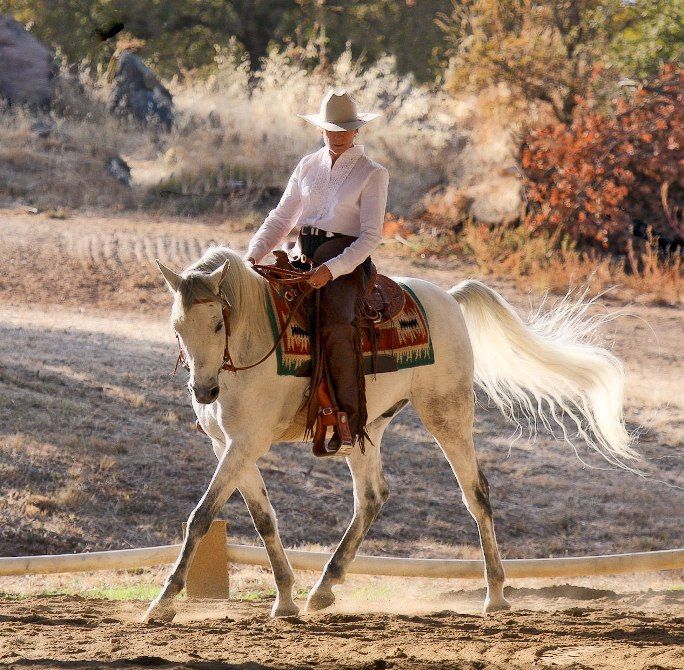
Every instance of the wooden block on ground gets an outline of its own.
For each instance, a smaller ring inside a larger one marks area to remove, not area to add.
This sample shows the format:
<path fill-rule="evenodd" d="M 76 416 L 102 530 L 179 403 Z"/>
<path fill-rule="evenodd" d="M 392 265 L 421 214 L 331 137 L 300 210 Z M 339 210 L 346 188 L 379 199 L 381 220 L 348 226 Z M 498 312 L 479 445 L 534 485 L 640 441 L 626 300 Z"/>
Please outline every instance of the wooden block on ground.
<path fill-rule="evenodd" d="M 229 579 L 227 545 L 227 520 L 214 520 L 207 533 L 198 544 L 196 551 L 191 561 L 186 580 L 186 595 L 191 598 L 224 599 L 229 598 Z M 183 533 L 185 534 L 187 524 L 183 523 Z"/>

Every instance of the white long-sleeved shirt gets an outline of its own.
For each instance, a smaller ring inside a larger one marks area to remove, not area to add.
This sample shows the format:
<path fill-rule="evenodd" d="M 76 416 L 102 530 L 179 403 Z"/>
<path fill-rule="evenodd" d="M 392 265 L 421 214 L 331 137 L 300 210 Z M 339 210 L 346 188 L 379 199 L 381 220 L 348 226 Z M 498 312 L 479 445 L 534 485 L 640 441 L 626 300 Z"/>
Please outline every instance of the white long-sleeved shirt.
<path fill-rule="evenodd" d="M 339 156 L 333 165 L 328 148 L 324 146 L 319 150 L 303 157 L 294 169 L 278 205 L 270 211 L 263 223 L 250 241 L 246 255 L 258 263 L 267 254 L 281 244 L 294 227 L 313 226 L 324 230 L 358 237 L 341 254 L 325 262 L 334 279 L 352 271 L 368 257 L 381 241 L 387 198 L 389 175 L 387 169 L 365 155 L 363 145 L 354 145 Z"/>

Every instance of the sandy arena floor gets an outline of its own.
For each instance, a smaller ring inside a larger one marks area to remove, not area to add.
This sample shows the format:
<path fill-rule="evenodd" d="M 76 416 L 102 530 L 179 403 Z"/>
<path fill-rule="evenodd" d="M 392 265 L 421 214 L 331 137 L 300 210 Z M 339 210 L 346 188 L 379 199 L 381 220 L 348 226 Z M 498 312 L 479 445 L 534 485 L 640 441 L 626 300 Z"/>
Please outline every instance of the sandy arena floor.
<path fill-rule="evenodd" d="M 76 596 L 40 597 L 3 605 L 0 616 L 0 667 L 63 668 L 145 668 L 149 667 L 230 668 L 409 668 L 413 670 L 444 668 L 518 668 L 675 669 L 684 667 L 684 621 L 681 608 L 684 598 L 671 592 L 619 594 L 612 591 L 557 587 L 513 591 L 514 612 L 485 617 L 471 611 L 482 594 L 453 593 L 432 611 L 403 613 L 400 604 L 394 613 L 352 610 L 278 620 L 268 619 L 269 602 L 183 602 L 176 623 L 164 626 L 148 626 L 138 622 L 145 603 L 86 600 Z"/>

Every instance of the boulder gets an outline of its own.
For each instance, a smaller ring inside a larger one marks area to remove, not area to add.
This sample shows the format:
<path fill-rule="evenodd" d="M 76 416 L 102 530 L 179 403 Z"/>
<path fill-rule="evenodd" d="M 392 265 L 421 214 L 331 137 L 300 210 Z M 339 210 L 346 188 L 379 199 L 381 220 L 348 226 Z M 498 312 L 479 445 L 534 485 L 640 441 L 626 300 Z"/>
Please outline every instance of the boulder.
<path fill-rule="evenodd" d="M 480 223 L 494 224 L 508 224 L 519 220 L 523 212 L 522 186 L 520 180 L 515 176 L 504 174 L 494 174 L 482 182 L 467 189 L 466 194 L 473 201 L 467 213 Z"/>
<path fill-rule="evenodd" d="M 521 218 L 523 204 L 521 183 L 518 178 L 504 171 L 482 176 L 482 180 L 473 184 L 440 183 L 428 191 L 412 209 L 410 213 L 410 217 L 450 221 L 456 223 L 470 217 L 476 221 L 489 224 L 511 223 Z"/>
<path fill-rule="evenodd" d="M 48 119 L 40 119 L 31 124 L 30 129 L 35 133 L 38 138 L 44 139 L 50 136 L 54 132 L 56 128 L 56 124 L 52 120 Z"/>
<path fill-rule="evenodd" d="M 58 67 L 51 50 L 44 45 L 18 22 L 11 18 L 0 15 L 0 97 L 6 99 L 10 105 L 24 105 L 35 110 L 47 110 L 50 106 L 54 94 L 55 80 L 58 73 Z"/>
<path fill-rule="evenodd" d="M 108 172 L 118 181 L 123 185 L 130 188 L 133 182 L 130 166 L 119 155 L 114 155 L 109 158 L 106 163 Z"/>
<path fill-rule="evenodd" d="M 172 95 L 161 83 L 153 72 L 134 54 L 124 51 L 119 56 L 114 77 L 115 85 L 110 105 L 111 111 L 118 114 L 132 116 L 143 124 L 156 124 L 167 130 L 173 125 L 174 117 Z"/>

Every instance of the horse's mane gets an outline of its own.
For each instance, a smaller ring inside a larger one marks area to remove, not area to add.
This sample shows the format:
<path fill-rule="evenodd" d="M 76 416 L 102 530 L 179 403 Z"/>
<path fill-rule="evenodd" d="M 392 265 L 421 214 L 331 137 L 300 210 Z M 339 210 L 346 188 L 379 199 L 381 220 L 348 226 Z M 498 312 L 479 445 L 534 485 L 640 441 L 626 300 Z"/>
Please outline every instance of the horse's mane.
<path fill-rule="evenodd" d="M 228 247 L 220 246 L 210 246 L 201 258 L 183 270 L 178 290 L 181 298 L 183 310 L 188 311 L 196 299 L 218 300 L 206 281 L 208 275 L 223 265 L 227 259 L 231 262 L 221 287 L 222 294 L 231 304 L 240 320 L 254 318 L 255 325 L 261 312 L 265 307 L 265 280 L 255 272 L 246 267 L 240 255 Z"/>

